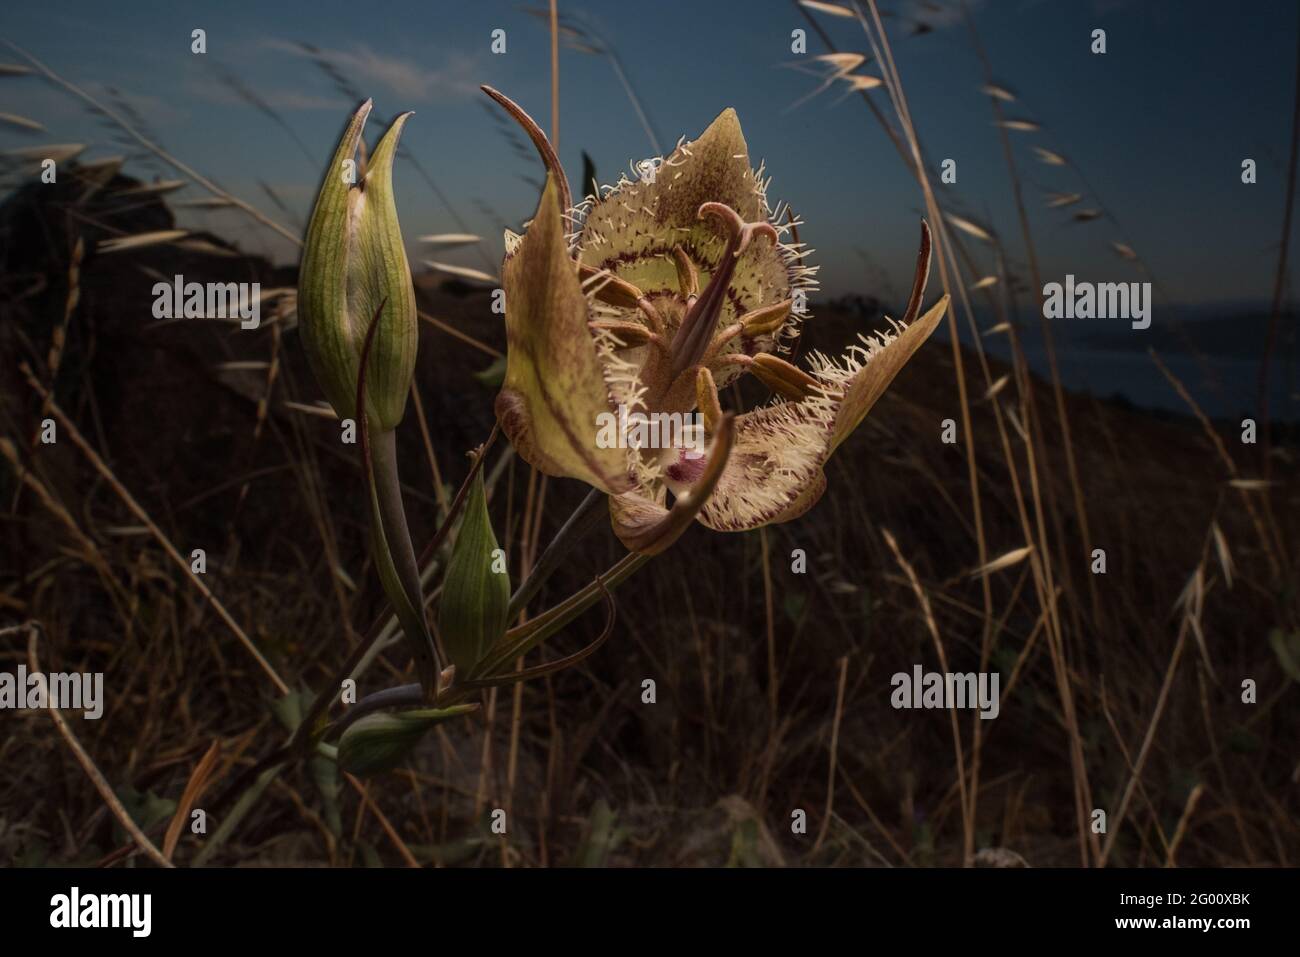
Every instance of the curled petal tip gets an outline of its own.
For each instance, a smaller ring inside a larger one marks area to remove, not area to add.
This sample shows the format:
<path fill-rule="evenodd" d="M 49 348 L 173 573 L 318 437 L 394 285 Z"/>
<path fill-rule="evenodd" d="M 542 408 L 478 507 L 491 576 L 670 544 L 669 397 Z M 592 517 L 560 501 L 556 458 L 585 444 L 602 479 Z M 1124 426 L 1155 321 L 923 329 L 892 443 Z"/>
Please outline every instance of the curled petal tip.
<path fill-rule="evenodd" d="M 709 449 L 707 464 L 698 480 L 675 500 L 670 510 L 635 493 L 611 497 L 611 516 L 616 534 L 628 549 L 640 554 L 653 556 L 665 551 L 682 535 L 699 514 L 713 492 L 724 471 L 731 452 L 735 428 L 735 414 L 727 413 L 720 419 Z"/>

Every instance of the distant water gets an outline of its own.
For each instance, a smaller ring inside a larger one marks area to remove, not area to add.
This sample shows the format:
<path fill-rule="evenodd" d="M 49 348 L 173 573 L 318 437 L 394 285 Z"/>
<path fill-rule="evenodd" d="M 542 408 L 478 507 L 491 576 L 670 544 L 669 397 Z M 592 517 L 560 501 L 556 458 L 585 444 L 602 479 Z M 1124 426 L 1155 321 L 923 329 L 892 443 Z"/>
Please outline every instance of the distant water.
<path fill-rule="evenodd" d="M 1257 414 L 1259 359 L 1243 352 L 1243 345 L 1262 340 L 1261 327 L 1251 322 L 1248 336 L 1239 334 L 1230 344 L 1225 338 L 1213 339 L 1211 327 L 1227 324 L 1192 320 L 1182 325 L 1197 340 L 1195 352 L 1180 349 L 1167 330 L 1154 330 L 1156 335 L 1128 329 L 1126 322 L 1107 322 L 1103 327 L 1084 321 L 1056 320 L 1052 329 L 1063 386 L 1073 391 L 1090 393 L 1100 398 L 1120 397 L 1138 407 L 1189 415 L 1191 411 L 1153 361 L 1147 347 L 1156 347 L 1162 361 L 1180 381 L 1205 413 L 1214 419 L 1236 420 Z M 1296 358 L 1292 320 L 1287 317 L 1269 373 L 1270 413 L 1275 422 L 1300 422 L 1300 370 Z M 1024 328 L 1023 350 L 1033 371 L 1048 379 L 1050 368 L 1036 324 Z M 1008 340 L 1001 334 L 983 338 L 986 351 L 1005 360 L 1009 358 Z M 963 329 L 962 341 L 969 343 L 969 335 Z M 1243 320 L 1237 331 L 1245 332 Z"/>
<path fill-rule="evenodd" d="M 1058 345 L 1057 353 L 1062 382 L 1068 388 L 1106 398 L 1119 395 L 1137 407 L 1168 410 L 1187 415 L 1192 412 L 1146 352 L 1131 352 L 1089 347 L 1072 347 L 1063 352 Z M 1207 355 L 1161 354 L 1161 361 L 1180 381 L 1202 410 L 1211 418 L 1236 420 L 1257 414 L 1259 360 Z M 1300 419 L 1300 402 L 1296 398 L 1295 369 L 1286 369 L 1275 363 L 1270 369 L 1270 414 L 1275 421 L 1295 421 Z M 1046 378 L 1050 372 L 1045 350 L 1039 342 L 1026 345 L 1025 355 L 1034 371 Z"/>

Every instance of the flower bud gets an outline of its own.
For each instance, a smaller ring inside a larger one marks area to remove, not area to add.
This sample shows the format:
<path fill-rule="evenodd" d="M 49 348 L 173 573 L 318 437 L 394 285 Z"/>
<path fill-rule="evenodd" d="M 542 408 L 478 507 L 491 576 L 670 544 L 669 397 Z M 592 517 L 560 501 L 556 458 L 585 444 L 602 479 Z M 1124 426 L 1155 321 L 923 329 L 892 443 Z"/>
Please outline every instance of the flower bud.
<path fill-rule="evenodd" d="M 441 640 L 448 656 L 459 672 L 467 675 L 506 631 L 510 597 L 510 579 L 502 563 L 503 559 L 493 532 L 485 498 L 484 482 L 480 471 L 474 480 L 444 581 L 439 609 L 438 628 Z"/>
<path fill-rule="evenodd" d="M 364 716 L 348 727 L 341 735 L 338 746 L 338 765 L 341 770 L 362 777 L 388 770 L 400 764 L 416 746 L 423 735 L 435 725 L 477 709 L 479 705 L 469 704 L 440 709 L 425 709 L 394 713 L 377 713 Z"/>
<path fill-rule="evenodd" d="M 369 326 L 382 302 L 383 307 L 368 361 L 366 411 L 373 427 L 385 432 L 395 428 L 402 418 L 414 369 L 418 337 L 414 290 L 400 230 L 392 186 L 392 165 L 401 131 L 410 113 L 399 116 L 381 139 L 366 167 L 355 159 L 359 141 L 372 105 L 369 99 L 353 114 L 324 177 L 307 231 L 299 277 L 298 312 L 303 339 L 313 372 L 339 418 L 356 418 L 356 393 L 361 356 Z"/>

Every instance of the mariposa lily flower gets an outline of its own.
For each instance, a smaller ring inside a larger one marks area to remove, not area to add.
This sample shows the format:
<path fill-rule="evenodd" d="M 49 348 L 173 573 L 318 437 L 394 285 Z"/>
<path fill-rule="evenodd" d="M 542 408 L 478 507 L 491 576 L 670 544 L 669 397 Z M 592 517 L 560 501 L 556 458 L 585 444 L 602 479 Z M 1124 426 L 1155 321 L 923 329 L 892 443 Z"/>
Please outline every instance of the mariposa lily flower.
<path fill-rule="evenodd" d="M 814 352 L 802 370 L 781 357 L 796 339 L 801 318 L 792 308 L 815 284 L 790 222 L 781 223 L 768 204 L 762 170 L 752 168 L 737 114 L 728 108 L 694 142 L 683 142 L 647 176 L 621 182 L 571 209 L 564 209 L 568 188 L 541 131 L 513 103 L 488 90 L 524 123 L 551 171 L 536 215 L 522 239 L 508 234 L 504 273 L 508 341 L 507 372 L 495 405 L 498 419 L 522 458 L 546 474 L 579 478 L 608 493 L 613 530 L 629 549 L 650 555 L 665 549 L 696 519 L 716 531 L 740 531 L 794 519 L 814 505 L 827 487 L 823 469 L 832 452 L 850 435 L 947 310 L 947 296 L 919 318 L 931 253 L 925 224 L 911 298 L 903 320 L 887 332 L 862 337 L 838 360 Z M 645 414 L 701 412 L 708 446 L 692 441 L 653 451 L 597 442 L 597 423 L 620 407 Z M 739 415 L 723 414 L 717 389 L 750 372 L 774 392 L 774 402 Z"/>

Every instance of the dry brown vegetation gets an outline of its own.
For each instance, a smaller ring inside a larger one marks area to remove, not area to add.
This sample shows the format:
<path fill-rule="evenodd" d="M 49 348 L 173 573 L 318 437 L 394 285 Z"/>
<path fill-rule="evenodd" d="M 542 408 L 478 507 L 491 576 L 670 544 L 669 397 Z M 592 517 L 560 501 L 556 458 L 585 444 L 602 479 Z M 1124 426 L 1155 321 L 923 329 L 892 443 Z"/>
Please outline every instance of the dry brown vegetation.
<path fill-rule="evenodd" d="M 296 275 L 194 233 L 114 252 L 100 243 L 174 228 L 168 205 L 113 169 L 74 166 L 56 188 L 22 188 L 0 215 L 1 473 L 0 658 L 8 671 L 35 658 L 46 671 L 104 671 L 105 718 L 57 726 L 49 714 L 6 712 L 0 744 L 0 863 L 117 863 L 149 853 L 187 864 L 466 864 L 1115 865 L 1296 865 L 1299 618 L 1293 550 L 1300 515 L 1294 444 L 1242 446 L 1239 427 L 1198 417 L 1160 417 L 1069 393 L 1025 368 L 932 340 L 829 466 L 830 491 L 808 516 L 761 532 L 722 536 L 698 527 L 618 590 L 615 637 L 580 668 L 485 697 L 482 713 L 437 731 L 404 770 L 365 782 L 338 779 L 328 761 L 289 767 L 224 834 L 250 767 L 272 750 L 384 605 L 368 561 L 360 468 L 318 400 L 295 330 L 291 294 L 268 300 L 256 334 L 214 321 L 151 323 L 133 290 L 179 272 L 196 281 L 243 279 L 291 292 Z M 485 294 L 458 283 L 422 283 L 424 323 L 414 400 L 399 439 L 416 546 L 431 536 L 491 423 L 491 390 L 475 377 L 505 345 Z M 1001 242 L 936 204 L 886 40 L 868 5 L 862 22 L 892 108 L 891 133 L 923 190 L 954 323 L 975 323 L 963 290 L 982 276 L 963 242 Z M 541 479 L 498 442 L 487 464 L 493 514 L 513 568 L 526 568 L 582 496 L 571 483 Z M 919 663 L 932 670 L 1001 672 L 1001 716 L 891 709 L 889 676 Z M 537 597 L 539 606 L 575 591 L 621 555 L 603 527 Z M 848 342 L 864 319 L 815 305 L 801 349 Z M 400 645 L 379 654 L 360 681 L 367 691 L 410 678 Z M 552 659 L 589 643 L 604 624 L 595 611 L 541 653 Z M 194 805 L 212 816 L 205 838 L 167 827 Z M 492 808 L 508 809 L 509 836 L 492 835 L 485 822 Z M 206 548 L 208 574 L 191 577 L 185 555 Z M 37 439 L 44 417 L 58 421 L 56 445 Z M 1092 574 L 1091 549 L 1106 549 L 1107 573 Z M 795 808 L 808 812 L 808 834 L 790 832 Z M 957 444 L 938 439 L 946 418 L 957 420 Z M 1106 809 L 1107 833 L 1089 827 L 1092 808 Z M 645 678 L 657 682 L 657 703 L 640 701 Z M 1242 680 L 1257 683 L 1257 703 L 1242 703 Z M 807 574 L 792 572 L 793 550 L 807 553 Z"/>
<path fill-rule="evenodd" d="M 954 406 L 952 355 L 937 341 L 923 351 L 832 465 L 830 492 L 808 517 L 761 533 L 719 536 L 699 527 L 619 590 L 616 638 L 582 668 L 501 696 L 479 719 L 448 727 L 403 771 L 352 789 L 296 769 L 271 788 L 214 863 L 352 862 L 613 863 L 961 863 L 967 826 L 975 848 L 1008 847 L 1035 865 L 1081 861 L 1068 742 L 1078 735 L 1091 806 L 1109 809 L 1113 863 L 1295 863 L 1293 691 L 1268 634 L 1296 628 L 1280 548 L 1296 534 L 1294 466 L 1275 466 L 1272 490 L 1234 489 L 1214 442 L 1192 418 L 1169 421 L 1067 394 L 1095 543 L 1108 551 L 1107 575 L 1093 577 L 1068 505 L 1051 547 L 1072 713 L 1068 718 L 1028 560 L 988 575 L 996 618 L 985 617 L 963 449 L 937 440 Z M 87 205 L 27 190 L 5 208 L 5 228 L 45 237 L 4 269 L 30 292 L 10 292 L 4 311 L 6 477 L 5 618 L 41 624 L 40 663 L 48 670 L 105 671 L 109 710 L 100 722 L 71 722 L 81 745 L 157 841 L 203 753 L 219 746 L 205 801 L 218 821 L 223 787 L 283 734 L 270 706 L 277 691 L 232 631 L 123 500 L 128 493 L 182 555 L 206 547 L 210 590 L 290 687 L 317 689 L 383 602 L 367 563 L 358 463 L 338 446 L 335 422 L 298 410 L 316 391 L 283 316 L 250 337 L 212 320 L 151 325 L 120 291 L 150 274 L 225 277 L 232 261 L 162 246 L 84 259 L 79 301 L 53 381 L 62 430 L 56 446 L 36 443 L 51 338 L 65 307 L 69 250 L 103 237 L 87 220 L 135 232 L 168 226 L 162 202 L 115 214 L 117 178 Z M 47 714 L 9 712 L 1 752 L 5 859 L 93 863 L 128 844 Z M 419 427 L 403 429 L 404 472 L 416 540 L 428 539 L 440 510 L 433 465 L 447 490 L 465 474 L 464 453 L 489 431 L 491 391 L 470 374 L 491 359 L 427 326 L 416 380 L 430 444 Z M 983 644 L 1004 682 L 1002 715 L 982 727 L 976 792 L 971 716 L 959 719 L 971 819 L 965 824 L 949 715 L 891 709 L 889 675 L 919 662 L 938 668 L 923 609 L 928 607 L 952 671 L 978 669 Z M 546 540 L 580 496 L 567 482 L 539 483 L 502 447 L 489 463 L 494 511 L 512 558 L 529 550 L 529 524 Z M 996 442 L 976 444 L 984 535 L 993 556 L 1023 544 L 1006 464 Z M 499 346 L 485 293 L 428 292 L 427 310 Z M 620 548 L 603 528 L 541 597 L 561 598 L 615 560 Z M 1060 439 L 1050 430 L 1038 463 L 1045 499 L 1068 496 Z M 805 347 L 847 339 L 863 320 L 818 309 Z M 601 627 L 597 614 L 549 644 L 548 657 L 575 650 Z M 379 660 L 362 687 L 391 683 L 405 662 L 397 650 Z M 268 288 L 293 282 L 256 259 L 237 262 Z M 28 632 L 5 635 L 5 668 L 27 659 Z M 512 810 L 509 842 L 486 831 L 486 809 Z M 989 401 L 971 405 L 977 435 L 997 434 Z M 887 543 L 886 528 L 915 572 L 925 605 Z M 809 811 L 809 836 L 790 834 L 792 809 Z M 105 475 L 69 435 L 74 427 L 103 460 Z M 1258 682 L 1259 704 L 1240 703 L 1241 678 Z M 642 679 L 657 680 L 658 704 L 641 704 Z M 176 854 L 185 863 L 202 845 L 186 834 Z M 806 550 L 808 574 L 791 573 L 792 549 Z M 1051 388 L 1032 380 L 1033 401 L 1047 406 Z M 1227 450 L 1238 446 L 1234 431 L 1216 432 Z M 1123 822 L 1115 814 L 1133 780 Z"/>

